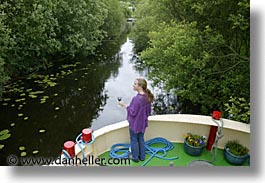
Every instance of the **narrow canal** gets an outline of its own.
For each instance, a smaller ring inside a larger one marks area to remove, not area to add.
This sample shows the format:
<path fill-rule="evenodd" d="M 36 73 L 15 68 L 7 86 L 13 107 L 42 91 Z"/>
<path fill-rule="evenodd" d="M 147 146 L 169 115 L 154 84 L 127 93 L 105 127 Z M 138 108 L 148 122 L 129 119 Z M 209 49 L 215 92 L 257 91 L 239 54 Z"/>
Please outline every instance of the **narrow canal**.
<path fill-rule="evenodd" d="M 94 61 L 83 61 L 72 64 L 64 65 L 55 73 L 47 75 L 33 75 L 27 79 L 19 80 L 15 85 L 15 91 L 5 94 L 4 99 L 1 103 L 0 109 L 0 131 L 5 130 L 9 130 L 10 137 L 1 141 L 0 157 L 1 165 L 6 165 L 6 159 L 9 155 L 26 156 L 56 157 L 60 154 L 64 142 L 68 140 L 74 140 L 78 134 L 80 134 L 82 129 L 90 127 L 94 130 L 110 124 L 125 120 L 126 118 L 126 111 L 117 105 L 117 97 L 122 97 L 122 100 L 129 104 L 131 99 L 136 93 L 131 89 L 135 78 L 140 77 L 146 77 L 147 71 L 137 69 L 133 49 L 133 42 L 127 38 L 118 48 L 114 54 L 112 53 L 115 48 L 110 47 L 108 53 L 104 54 L 100 52 Z M 154 92 L 150 81 L 148 81 L 150 90 Z"/>
<path fill-rule="evenodd" d="M 136 77 L 145 77 L 146 79 L 147 73 L 144 69 L 143 71 L 136 70 L 135 63 L 136 60 L 134 60 L 135 56 L 133 50 L 133 44 L 131 40 L 127 39 L 127 41 L 122 45 L 120 50 L 118 54 L 119 56 L 120 67 L 118 69 L 116 75 L 112 75 L 106 80 L 103 92 L 106 96 L 106 103 L 100 112 L 98 118 L 93 119 L 92 124 L 92 129 L 97 129 L 106 125 L 118 122 L 118 121 L 122 121 L 126 119 L 126 112 L 124 109 L 117 105 L 117 97 L 121 97 L 124 102 L 128 104 L 132 98 L 137 93 L 133 89 L 133 83 Z M 151 81 L 146 80 L 148 81 L 148 86 L 152 92 Z"/>

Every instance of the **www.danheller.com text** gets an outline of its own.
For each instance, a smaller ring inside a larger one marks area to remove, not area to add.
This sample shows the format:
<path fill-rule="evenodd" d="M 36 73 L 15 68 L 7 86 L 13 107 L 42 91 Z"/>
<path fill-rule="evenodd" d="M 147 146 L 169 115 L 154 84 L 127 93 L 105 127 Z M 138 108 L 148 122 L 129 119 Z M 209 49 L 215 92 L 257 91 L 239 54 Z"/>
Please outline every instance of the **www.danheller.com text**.
<path fill-rule="evenodd" d="M 57 158 L 36 157 L 18 157 L 14 155 L 10 155 L 7 159 L 7 164 L 10 166 L 22 165 L 22 166 L 43 165 L 55 166 L 57 165 L 68 166 L 66 165 L 75 166 L 84 166 L 97 165 L 101 166 L 114 165 L 130 165 L 130 159 L 111 158 L 97 157 L 96 158 L 92 155 L 88 155 L 88 156 L 84 158 L 80 158 L 76 156 L 72 158 L 68 158 L 66 157 L 60 156 Z"/>

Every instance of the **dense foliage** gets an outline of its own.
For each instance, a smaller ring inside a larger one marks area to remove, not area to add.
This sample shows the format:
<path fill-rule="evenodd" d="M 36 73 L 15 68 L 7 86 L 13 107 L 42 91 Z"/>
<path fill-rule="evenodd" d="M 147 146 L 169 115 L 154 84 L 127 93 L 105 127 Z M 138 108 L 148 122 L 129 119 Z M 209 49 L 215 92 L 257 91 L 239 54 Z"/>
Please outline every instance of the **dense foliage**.
<path fill-rule="evenodd" d="M 199 0 L 195 1 L 185 0 L 159 0 L 157 1 L 140 1 L 136 9 L 136 14 L 137 20 L 135 26 L 133 38 L 135 42 L 137 51 L 141 51 L 141 59 L 150 69 L 149 75 L 155 84 L 163 84 L 169 90 L 173 89 L 176 93 L 180 102 L 190 102 L 199 109 L 200 113 L 208 115 L 216 106 L 224 112 L 224 117 L 230 118 L 248 123 L 250 119 L 249 105 L 250 101 L 250 37 L 250 12 L 248 0 L 237 0 L 233 1 L 223 0 L 212 1 Z M 237 107 L 244 106 L 244 110 L 235 110 L 235 105 L 240 99 L 240 103 Z"/>
<path fill-rule="evenodd" d="M 149 76 L 155 84 L 164 86 L 168 90 L 175 91 L 179 101 L 183 104 L 188 103 L 199 109 L 199 113 L 208 115 L 214 107 L 218 106 L 223 112 L 225 117 L 249 123 L 250 119 L 250 61 L 249 57 L 250 53 L 250 17 L 249 0 L 237 0 L 233 1 L 225 0 L 198 0 L 194 1 L 186 0 L 125 0 L 121 1 L 115 0 L 60 0 L 56 1 L 48 0 L 44 1 L 38 0 L 5 0 L 0 5 L 0 98 L 7 82 L 11 79 L 44 69 L 48 70 L 52 66 L 63 59 L 94 54 L 95 50 L 105 41 L 116 39 L 122 32 L 126 31 L 125 18 L 131 16 L 131 12 L 128 7 L 132 5 L 136 5 L 135 11 L 133 15 L 136 19 L 133 37 L 135 44 L 135 48 L 140 54 L 142 60 L 150 70 Z"/>
<path fill-rule="evenodd" d="M 85 56 L 93 54 L 98 46 L 101 45 L 103 40 L 110 37 L 120 36 L 125 29 L 126 17 L 129 11 L 126 2 L 121 3 L 117 0 L 59 0 L 55 1 L 51 0 L 6 0 L 1 2 L 0 7 L 0 97 L 1 97 L 4 86 L 8 79 L 29 74 L 43 69 L 47 69 L 62 59 L 69 58 L 73 58 L 81 55 Z"/>

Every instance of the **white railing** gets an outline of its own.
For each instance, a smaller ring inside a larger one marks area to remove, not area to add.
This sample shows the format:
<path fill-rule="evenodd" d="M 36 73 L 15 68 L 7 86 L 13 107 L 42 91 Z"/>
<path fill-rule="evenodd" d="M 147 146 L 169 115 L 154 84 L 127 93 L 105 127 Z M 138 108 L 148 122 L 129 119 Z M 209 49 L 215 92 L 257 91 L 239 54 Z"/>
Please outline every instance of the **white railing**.
<path fill-rule="evenodd" d="M 182 114 L 168 114 L 170 115 L 165 115 L 149 116 L 149 125 L 146 131 L 145 136 L 145 140 L 147 140 L 156 137 L 163 137 L 170 141 L 175 142 L 179 142 L 183 143 L 184 134 L 189 132 L 207 136 L 208 137 L 211 126 L 216 126 L 211 117 L 211 116 L 194 115 Z M 118 143 L 129 143 L 129 136 L 128 121 L 123 121 L 121 122 L 110 125 L 104 127 L 94 131 L 95 142 L 84 147 L 85 156 L 92 155 L 97 158 L 101 154 L 110 150 L 111 145 Z M 231 120 L 223 119 L 223 128 L 222 132 L 224 136 L 219 140 L 218 145 L 219 148 L 223 148 L 225 143 L 229 140 L 238 139 L 244 146 L 250 147 L 250 125 L 235 121 Z M 80 149 L 77 145 L 75 148 L 77 156 L 81 158 L 82 154 Z"/>

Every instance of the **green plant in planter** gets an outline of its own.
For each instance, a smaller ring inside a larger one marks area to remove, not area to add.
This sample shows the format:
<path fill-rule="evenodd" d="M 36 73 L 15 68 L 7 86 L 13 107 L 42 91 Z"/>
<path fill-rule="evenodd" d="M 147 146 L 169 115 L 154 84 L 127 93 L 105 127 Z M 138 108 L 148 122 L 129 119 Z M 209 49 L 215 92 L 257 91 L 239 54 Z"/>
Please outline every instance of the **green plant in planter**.
<path fill-rule="evenodd" d="M 248 154 L 249 150 L 249 149 L 241 144 L 240 144 L 238 140 L 230 140 L 232 141 L 228 141 L 226 144 L 226 148 L 228 148 L 229 152 L 230 152 L 235 155 L 238 156 L 242 156 Z"/>
<path fill-rule="evenodd" d="M 238 140 L 230 140 L 225 144 L 224 151 L 224 155 L 227 161 L 232 164 L 237 165 L 242 165 L 249 157 L 249 149 L 241 144 L 240 144 Z"/>

